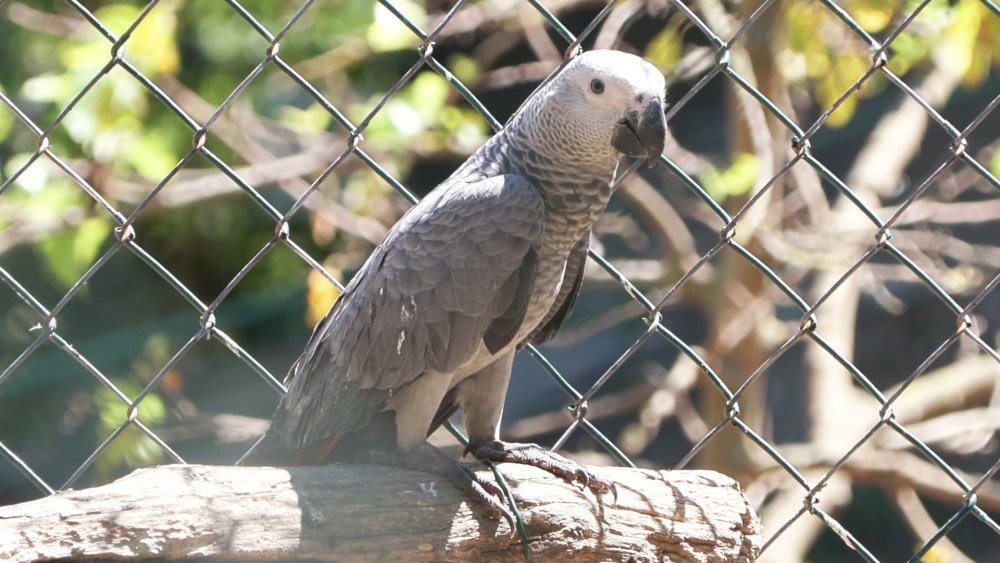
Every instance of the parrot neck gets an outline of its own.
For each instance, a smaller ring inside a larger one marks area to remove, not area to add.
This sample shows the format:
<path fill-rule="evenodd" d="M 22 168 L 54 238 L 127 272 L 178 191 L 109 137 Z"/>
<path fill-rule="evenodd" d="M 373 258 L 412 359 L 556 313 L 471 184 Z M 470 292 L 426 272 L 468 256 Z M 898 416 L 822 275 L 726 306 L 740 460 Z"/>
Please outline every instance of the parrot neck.
<path fill-rule="evenodd" d="M 551 250 L 557 253 L 567 252 L 589 229 L 608 204 L 611 192 L 610 187 L 617 165 L 617 159 L 596 164 L 600 159 L 586 159 L 573 155 L 554 155 L 544 144 L 509 129 L 488 152 L 493 153 L 487 160 L 500 163 L 500 170 L 519 174 L 530 180 L 538 189 L 546 208 L 546 245 L 552 245 Z"/>
<path fill-rule="evenodd" d="M 613 173 L 622 155 L 610 144 L 610 131 L 606 138 L 596 132 L 599 128 L 588 126 L 581 126 L 573 120 L 568 120 L 560 105 L 543 95 L 535 98 L 512 118 L 506 130 L 513 132 L 509 136 L 512 143 L 521 144 L 526 152 L 538 155 L 539 160 L 544 159 L 551 170 L 567 180 L 582 183 L 588 183 L 598 179 L 606 179 Z"/>
<path fill-rule="evenodd" d="M 513 116 L 504 129 L 483 145 L 455 175 L 462 178 L 470 174 L 485 176 L 512 173 L 523 176 L 537 187 L 546 207 L 546 242 L 552 252 L 566 253 L 589 229 L 608 204 L 611 184 L 621 155 L 607 141 L 589 137 L 574 130 L 551 109 L 553 104 L 546 104 L 543 97 L 536 97 Z"/>
<path fill-rule="evenodd" d="M 621 156 L 607 143 L 602 144 L 588 138 L 575 138 L 573 131 L 554 127 L 538 127 L 539 123 L 551 123 L 554 116 L 546 114 L 547 107 L 527 106 L 511 122 L 500 137 L 497 144 L 507 168 L 528 178 L 538 187 L 549 211 L 561 215 L 574 222 L 583 222 L 588 226 L 604 210 L 610 196 L 610 185 Z"/>

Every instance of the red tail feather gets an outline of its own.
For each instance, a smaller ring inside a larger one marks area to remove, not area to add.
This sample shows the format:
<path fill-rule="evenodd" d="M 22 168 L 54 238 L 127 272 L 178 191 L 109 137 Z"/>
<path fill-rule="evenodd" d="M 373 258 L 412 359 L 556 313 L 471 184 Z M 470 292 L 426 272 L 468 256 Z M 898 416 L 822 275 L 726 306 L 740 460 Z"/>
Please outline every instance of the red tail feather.
<path fill-rule="evenodd" d="M 292 461 L 291 466 L 297 467 L 301 466 L 318 465 L 325 461 L 333 450 L 339 440 L 340 436 L 335 435 L 297 452 L 295 459 Z"/>

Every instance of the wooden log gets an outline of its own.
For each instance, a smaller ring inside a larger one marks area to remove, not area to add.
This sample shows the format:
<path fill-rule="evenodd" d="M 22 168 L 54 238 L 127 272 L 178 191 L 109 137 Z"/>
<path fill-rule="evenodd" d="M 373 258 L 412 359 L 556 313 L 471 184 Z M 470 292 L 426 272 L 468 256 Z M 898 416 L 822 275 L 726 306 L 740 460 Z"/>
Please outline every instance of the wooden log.
<path fill-rule="evenodd" d="M 427 474 L 380 466 L 333 465 L 320 467 L 279 468 L 172 465 L 139 470 L 106 486 L 67 491 L 26 503 L 0 508 L 0 561 L 30 561 L 73 558 L 110 560 L 171 559 L 390 561 L 518 561 L 524 556 L 520 539 L 504 523 L 490 517 L 446 481 Z M 592 468 L 618 483 L 618 503 L 609 496 L 599 499 L 536 468 L 506 464 L 500 466 L 525 521 L 533 561 L 661 561 L 754 562 L 760 546 L 759 521 L 736 481 L 711 471 L 661 471 L 619 468 Z"/>

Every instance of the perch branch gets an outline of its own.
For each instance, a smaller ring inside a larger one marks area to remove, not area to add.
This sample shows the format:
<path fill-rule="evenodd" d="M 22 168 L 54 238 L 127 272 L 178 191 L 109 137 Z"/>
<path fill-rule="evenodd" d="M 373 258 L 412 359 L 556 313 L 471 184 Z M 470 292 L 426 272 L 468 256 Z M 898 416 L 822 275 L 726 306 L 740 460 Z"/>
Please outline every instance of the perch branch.
<path fill-rule="evenodd" d="M 103 560 L 174 559 L 239 559 L 367 561 L 380 560 L 433 561 L 508 561 L 522 558 L 521 540 L 502 523 L 485 515 L 445 481 L 426 474 L 388 467 L 337 465 L 286 469 L 175 465 L 139 470 L 113 483 L 91 489 L 61 492 L 43 499 L 0 508 L 0 560 L 23 561 L 59 558 L 98 558 Z M 754 561 L 760 542 L 758 521 L 736 481 L 709 471 L 659 471 L 621 468 L 596 468 L 618 484 L 618 502 L 602 501 L 540 470 L 531 467 L 503 465 L 502 469 L 523 516 L 534 561 L 681 560 L 709 562 Z"/>

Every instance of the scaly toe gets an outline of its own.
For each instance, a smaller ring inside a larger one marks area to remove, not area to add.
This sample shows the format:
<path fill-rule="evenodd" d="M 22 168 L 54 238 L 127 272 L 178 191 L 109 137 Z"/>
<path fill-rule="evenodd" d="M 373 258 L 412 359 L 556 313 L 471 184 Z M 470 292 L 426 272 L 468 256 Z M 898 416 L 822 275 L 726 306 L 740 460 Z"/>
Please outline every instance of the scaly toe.
<path fill-rule="evenodd" d="M 473 472 L 472 475 L 473 481 L 479 485 L 483 489 L 492 496 L 497 498 L 502 503 L 506 506 L 507 497 L 501 487 L 494 482 L 481 478 Z"/>
<path fill-rule="evenodd" d="M 598 498 L 610 492 L 613 498 L 613 502 L 617 504 L 618 494 L 617 488 L 614 482 L 592 474 L 589 474 L 589 480 L 588 487 Z"/>
<path fill-rule="evenodd" d="M 507 522 L 512 535 L 517 532 L 516 522 L 513 514 L 506 505 L 505 501 L 498 500 L 496 493 L 491 488 L 499 490 L 495 485 L 489 484 L 477 480 L 472 483 L 469 492 L 470 496 L 485 508 L 488 513 L 497 518 L 501 518 Z"/>

